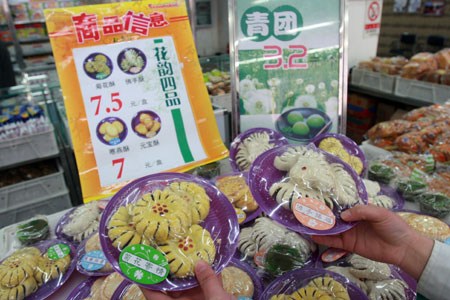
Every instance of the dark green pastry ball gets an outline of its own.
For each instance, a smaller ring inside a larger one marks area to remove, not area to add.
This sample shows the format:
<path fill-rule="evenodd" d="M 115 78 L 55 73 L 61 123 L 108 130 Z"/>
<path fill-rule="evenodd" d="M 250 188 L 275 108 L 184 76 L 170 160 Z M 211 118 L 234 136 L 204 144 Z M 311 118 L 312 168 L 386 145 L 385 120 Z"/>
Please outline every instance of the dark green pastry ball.
<path fill-rule="evenodd" d="M 304 117 L 303 116 L 300 112 L 296 111 L 292 111 L 294 112 L 290 112 L 287 116 L 287 120 L 290 125 L 294 125 L 296 123 L 300 121 L 304 121 Z"/>
<path fill-rule="evenodd" d="M 301 121 L 299 121 L 294 124 L 292 128 L 293 129 L 292 132 L 297 135 L 301 135 L 303 136 L 309 134 L 310 130 L 310 129 L 306 123 Z"/>
<path fill-rule="evenodd" d="M 308 126 L 312 128 L 320 128 L 324 126 L 325 125 L 325 121 L 323 117 L 317 114 L 312 114 L 314 115 L 309 116 L 306 123 L 307 123 Z"/>

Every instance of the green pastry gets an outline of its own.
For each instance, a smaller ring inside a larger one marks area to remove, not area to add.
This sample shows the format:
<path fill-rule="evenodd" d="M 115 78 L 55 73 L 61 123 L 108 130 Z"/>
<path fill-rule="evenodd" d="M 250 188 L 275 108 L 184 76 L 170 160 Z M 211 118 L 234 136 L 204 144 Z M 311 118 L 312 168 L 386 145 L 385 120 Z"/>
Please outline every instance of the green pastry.
<path fill-rule="evenodd" d="M 418 199 L 420 206 L 421 211 L 430 215 L 439 218 L 445 218 L 449 214 L 450 210 L 450 198 L 444 194 L 438 193 L 426 193 L 421 195 Z"/>
<path fill-rule="evenodd" d="M 385 184 L 389 184 L 391 180 L 394 176 L 394 170 L 390 167 L 386 165 L 380 163 L 376 163 L 372 165 L 371 165 L 368 172 L 368 178 L 371 180 L 380 182 Z"/>
<path fill-rule="evenodd" d="M 278 276 L 286 272 L 303 267 L 306 259 L 298 250 L 287 245 L 275 245 L 270 249 L 266 255 L 265 260 L 265 269 L 274 276 Z"/>
<path fill-rule="evenodd" d="M 37 219 L 29 222 L 25 224 L 18 226 L 19 230 L 15 233 L 17 237 L 22 244 L 27 245 L 32 244 L 45 239 L 49 236 L 49 229 L 48 222 L 43 219 Z"/>

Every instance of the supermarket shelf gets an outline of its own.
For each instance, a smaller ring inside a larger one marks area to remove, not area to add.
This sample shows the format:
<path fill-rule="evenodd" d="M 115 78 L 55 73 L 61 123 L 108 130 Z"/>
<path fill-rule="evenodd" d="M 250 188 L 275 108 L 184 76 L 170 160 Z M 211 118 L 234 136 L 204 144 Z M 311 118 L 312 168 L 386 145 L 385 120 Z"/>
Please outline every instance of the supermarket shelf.
<path fill-rule="evenodd" d="M 25 21 L 14 21 L 14 25 L 32 24 L 39 23 L 45 23 L 45 20 L 35 21 L 31 21 L 27 20 Z"/>
<path fill-rule="evenodd" d="M 49 42 L 49 38 L 48 37 L 44 37 L 42 38 L 34 38 L 24 39 L 20 39 L 19 42 L 23 44 L 30 43 L 42 43 Z"/>
<path fill-rule="evenodd" d="M 24 68 L 24 72 L 30 73 L 33 72 L 41 72 L 45 71 L 54 70 L 56 69 L 56 65 L 54 64 L 48 64 L 48 65 L 30 66 L 25 69 Z"/>
<path fill-rule="evenodd" d="M 49 51 L 35 52 L 24 52 L 23 55 L 24 58 L 31 57 L 39 56 L 50 55 L 54 53 L 50 50 Z"/>
<path fill-rule="evenodd" d="M 33 159 L 31 160 L 27 160 L 12 164 L 6 166 L 0 167 L 0 171 L 6 170 L 12 168 L 13 168 L 24 165 L 30 164 L 41 161 L 48 160 L 60 157 L 60 153 L 58 153 L 56 154 L 44 157 Z"/>
<path fill-rule="evenodd" d="M 351 92 L 363 94 L 369 96 L 385 99 L 389 101 L 395 102 L 399 103 L 418 107 L 427 106 L 434 104 L 432 101 L 425 101 L 414 99 L 397 96 L 393 94 L 381 92 L 377 90 L 373 90 L 366 88 L 364 88 L 350 84 L 349 87 L 349 92 Z"/>

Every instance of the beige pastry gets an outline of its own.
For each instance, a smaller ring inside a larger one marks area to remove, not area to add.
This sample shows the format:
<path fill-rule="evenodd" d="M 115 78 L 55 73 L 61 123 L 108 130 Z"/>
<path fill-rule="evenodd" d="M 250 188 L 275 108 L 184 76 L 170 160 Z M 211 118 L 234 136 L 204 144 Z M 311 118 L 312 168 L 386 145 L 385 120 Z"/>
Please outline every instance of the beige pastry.
<path fill-rule="evenodd" d="M 103 300 L 107 300 L 111 299 L 112 296 L 117 288 L 123 280 L 123 277 L 118 273 L 112 273 L 106 277 L 100 289 L 100 299 Z"/>
<path fill-rule="evenodd" d="M 93 299 L 99 299 L 100 297 L 101 292 L 101 288 L 106 277 L 101 277 L 95 281 L 91 287 L 91 293 L 90 297 Z"/>
<path fill-rule="evenodd" d="M 134 284 L 129 287 L 122 299 L 123 300 L 146 300 L 146 298 L 142 292 L 138 285 Z"/>
<path fill-rule="evenodd" d="M 232 267 L 226 267 L 222 272 L 222 277 L 223 287 L 225 291 L 237 297 L 245 297 L 252 298 L 254 291 L 254 286 L 252 281 L 248 274 L 242 270 L 238 268 L 230 266 Z"/>

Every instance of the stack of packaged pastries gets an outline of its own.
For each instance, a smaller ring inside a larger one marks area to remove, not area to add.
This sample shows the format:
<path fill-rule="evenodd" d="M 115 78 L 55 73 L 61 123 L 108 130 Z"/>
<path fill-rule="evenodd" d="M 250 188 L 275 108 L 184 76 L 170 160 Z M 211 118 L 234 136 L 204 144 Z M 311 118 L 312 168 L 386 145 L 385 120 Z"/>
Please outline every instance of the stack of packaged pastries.
<path fill-rule="evenodd" d="M 38 248 L 32 247 L 26 247 L 15 251 L 0 264 L 0 299 L 11 300 L 21 300 L 37 291 L 40 287 L 53 280 L 61 277 L 69 268 L 71 261 L 70 254 L 60 259 L 54 260 L 48 257 L 46 252 L 44 255 Z"/>
<path fill-rule="evenodd" d="M 376 57 L 369 61 L 363 61 L 359 63 L 358 68 L 369 71 L 376 72 L 388 75 L 397 75 L 403 78 L 425 81 L 438 84 L 450 85 L 450 48 L 446 48 L 434 54 L 429 52 L 423 52 L 415 54 L 410 60 L 400 56 L 394 57 Z"/>
<path fill-rule="evenodd" d="M 211 265 L 214 261 L 216 253 L 214 242 L 209 232 L 199 224 L 208 216 L 210 208 L 210 199 L 203 187 L 193 182 L 180 181 L 174 182 L 162 189 L 157 189 L 145 194 L 135 202 L 119 208 L 112 216 L 107 224 L 108 234 L 113 246 L 120 250 L 130 245 L 143 244 L 154 247 L 163 253 L 168 260 L 171 276 L 178 278 L 184 278 L 193 275 L 195 262 L 202 259 Z"/>

